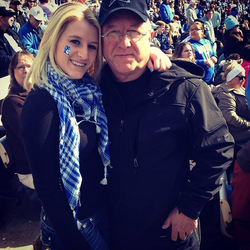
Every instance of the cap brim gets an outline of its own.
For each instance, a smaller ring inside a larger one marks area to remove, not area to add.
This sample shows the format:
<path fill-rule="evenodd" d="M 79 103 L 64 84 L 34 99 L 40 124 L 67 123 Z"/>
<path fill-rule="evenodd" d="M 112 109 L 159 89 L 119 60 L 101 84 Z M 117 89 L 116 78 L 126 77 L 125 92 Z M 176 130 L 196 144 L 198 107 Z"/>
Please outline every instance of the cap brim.
<path fill-rule="evenodd" d="M 109 17 L 113 14 L 118 11 L 125 10 L 131 11 L 132 12 L 136 14 L 145 22 L 148 20 L 148 16 L 147 16 L 136 10 L 132 8 L 128 7 L 118 7 L 120 8 L 116 8 L 108 12 L 108 14 L 104 15 L 100 21 L 100 23 L 101 27 L 102 27 Z"/>

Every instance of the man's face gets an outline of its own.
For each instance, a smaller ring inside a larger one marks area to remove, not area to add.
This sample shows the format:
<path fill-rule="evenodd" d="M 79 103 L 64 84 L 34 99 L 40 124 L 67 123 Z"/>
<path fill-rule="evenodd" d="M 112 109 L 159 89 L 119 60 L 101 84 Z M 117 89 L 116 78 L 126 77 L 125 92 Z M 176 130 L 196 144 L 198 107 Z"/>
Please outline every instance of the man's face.
<path fill-rule="evenodd" d="M 211 20 L 213 15 L 213 12 L 212 11 L 208 11 L 205 15 L 208 20 Z"/>
<path fill-rule="evenodd" d="M 150 54 L 151 26 L 149 21 L 145 23 L 136 15 L 129 11 L 120 11 L 114 14 L 105 24 L 102 29 L 102 34 L 105 35 L 109 34 L 110 32 L 121 33 L 122 35 L 118 41 L 114 42 L 109 41 L 107 38 L 103 38 L 103 54 L 113 73 L 119 82 L 124 82 L 134 80 L 141 76 L 144 73 Z M 129 37 L 125 35 L 128 32 L 137 32 L 140 34 L 142 34 L 139 40 L 135 41 Z"/>
<path fill-rule="evenodd" d="M 14 16 L 10 16 L 2 17 L 1 15 L 0 19 L 2 28 L 5 30 L 8 28 L 11 28 L 13 25 L 14 20 L 15 20 Z"/>
<path fill-rule="evenodd" d="M 36 20 L 31 14 L 29 18 L 30 23 L 34 29 L 36 29 L 40 26 L 41 22 L 42 21 Z"/>

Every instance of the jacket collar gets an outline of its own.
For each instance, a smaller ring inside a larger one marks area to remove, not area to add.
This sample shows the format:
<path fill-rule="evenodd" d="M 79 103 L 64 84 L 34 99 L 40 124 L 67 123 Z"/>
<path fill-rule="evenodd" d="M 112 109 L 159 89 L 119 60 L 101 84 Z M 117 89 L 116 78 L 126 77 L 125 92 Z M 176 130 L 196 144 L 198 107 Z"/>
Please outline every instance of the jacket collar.
<path fill-rule="evenodd" d="M 233 92 L 235 94 L 236 94 L 240 95 L 245 96 L 245 91 L 244 87 L 239 88 L 241 89 L 236 89 L 231 87 L 224 83 L 225 84 L 221 84 L 219 87 L 223 89 L 224 91 L 228 93 Z"/>
<path fill-rule="evenodd" d="M 201 79 L 204 75 L 204 70 L 199 66 L 195 64 L 188 61 L 180 60 L 174 60 L 172 66 L 170 69 L 163 72 L 159 72 L 155 71 L 151 74 L 149 81 L 145 84 L 145 88 L 142 92 L 140 96 L 135 100 L 131 101 L 131 106 L 136 103 L 152 98 L 156 97 L 163 94 L 169 90 L 170 86 L 176 82 L 183 80 L 190 79 Z M 102 84 L 106 85 L 111 83 L 114 77 L 108 65 L 105 65 L 103 72 L 103 79 Z M 105 89 L 105 86 L 100 86 Z M 115 89 L 114 87 L 113 85 L 113 89 Z"/>

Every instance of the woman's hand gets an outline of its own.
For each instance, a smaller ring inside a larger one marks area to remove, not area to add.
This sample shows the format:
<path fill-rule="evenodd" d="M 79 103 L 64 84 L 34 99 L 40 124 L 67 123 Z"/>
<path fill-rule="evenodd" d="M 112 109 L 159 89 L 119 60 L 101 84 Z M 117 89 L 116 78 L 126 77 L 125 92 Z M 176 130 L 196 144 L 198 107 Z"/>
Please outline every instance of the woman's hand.
<path fill-rule="evenodd" d="M 160 72 L 162 72 L 168 69 L 172 66 L 172 64 L 168 56 L 159 49 L 160 48 L 154 47 L 150 47 L 150 59 L 148 62 L 148 67 L 150 70 L 152 72 L 156 70 Z"/>

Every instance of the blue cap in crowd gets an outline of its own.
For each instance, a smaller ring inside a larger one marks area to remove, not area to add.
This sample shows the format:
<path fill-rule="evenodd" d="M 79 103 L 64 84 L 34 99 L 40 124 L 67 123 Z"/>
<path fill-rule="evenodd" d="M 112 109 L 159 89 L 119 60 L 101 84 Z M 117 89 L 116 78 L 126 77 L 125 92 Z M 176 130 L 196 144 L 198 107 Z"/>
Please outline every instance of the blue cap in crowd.
<path fill-rule="evenodd" d="M 228 16 L 225 20 L 226 30 L 229 30 L 234 28 L 234 27 L 239 25 L 239 24 L 238 20 L 233 16 L 232 15 Z"/>

